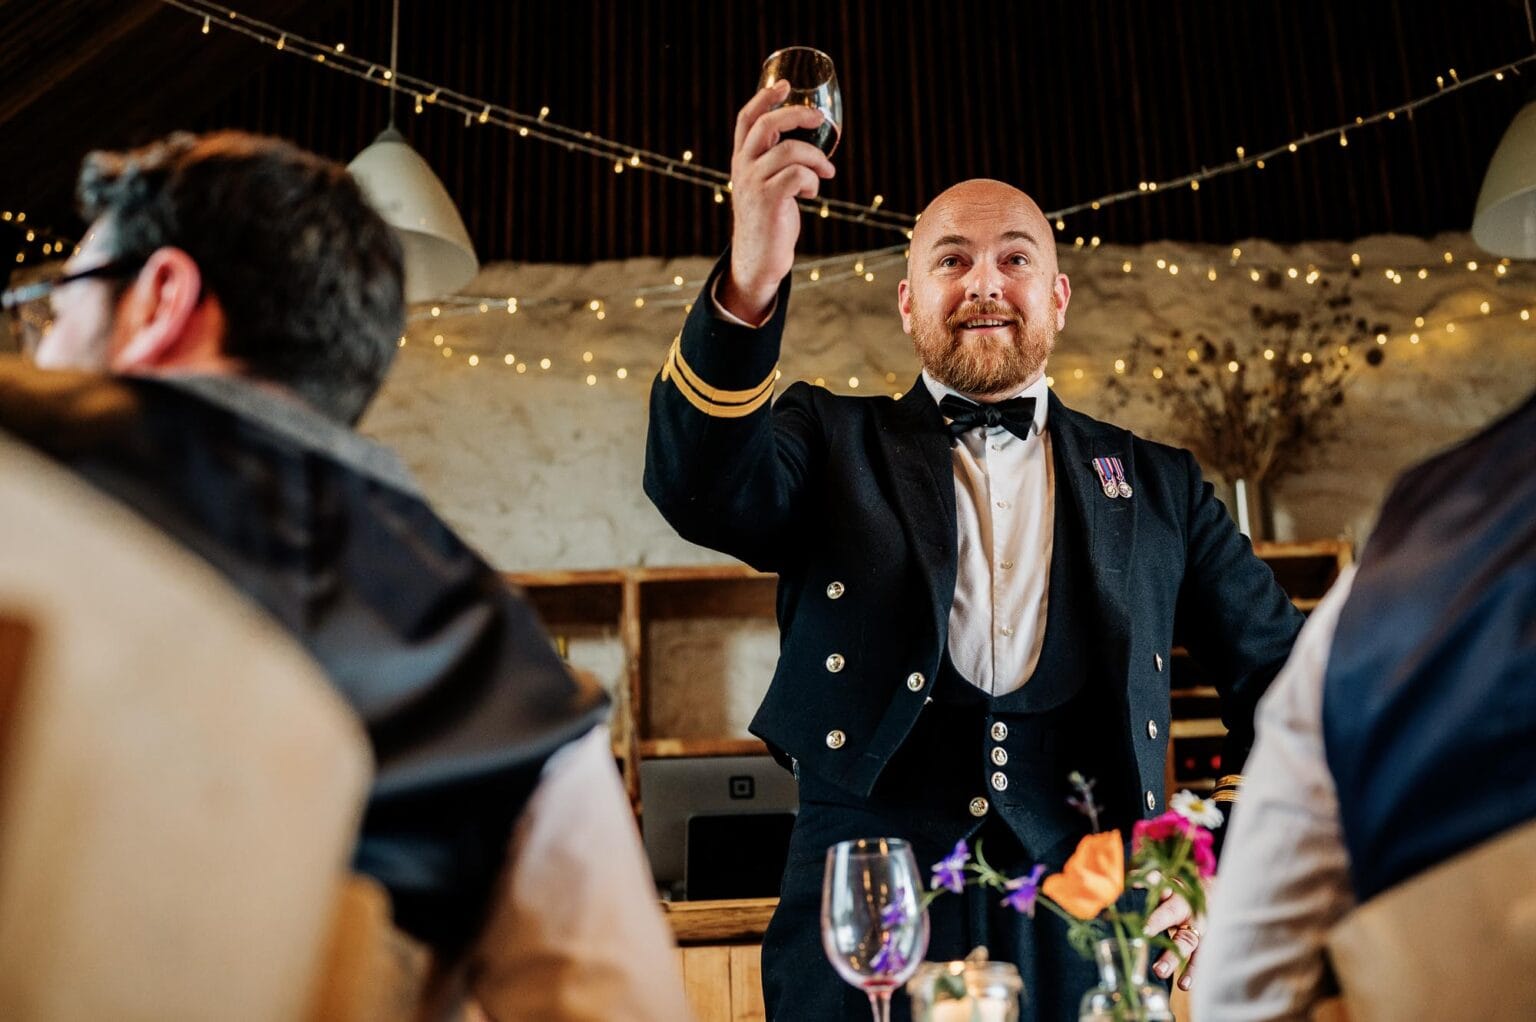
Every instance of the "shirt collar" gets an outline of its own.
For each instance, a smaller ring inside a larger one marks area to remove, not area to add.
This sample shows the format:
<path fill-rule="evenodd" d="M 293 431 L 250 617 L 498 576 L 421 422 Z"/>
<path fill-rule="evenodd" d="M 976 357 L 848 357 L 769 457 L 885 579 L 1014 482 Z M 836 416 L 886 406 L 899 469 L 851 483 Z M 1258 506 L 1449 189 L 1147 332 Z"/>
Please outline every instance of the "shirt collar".
<path fill-rule="evenodd" d="M 1041 375 L 1031 384 L 1008 397 L 1033 397 L 1035 402 L 1032 432 L 1037 436 L 1045 432 L 1048 407 L 1048 387 L 1043 369 Z M 922 381 L 937 405 L 945 395 L 952 395 L 968 401 L 974 400 L 937 381 L 924 369 L 921 374 Z"/>

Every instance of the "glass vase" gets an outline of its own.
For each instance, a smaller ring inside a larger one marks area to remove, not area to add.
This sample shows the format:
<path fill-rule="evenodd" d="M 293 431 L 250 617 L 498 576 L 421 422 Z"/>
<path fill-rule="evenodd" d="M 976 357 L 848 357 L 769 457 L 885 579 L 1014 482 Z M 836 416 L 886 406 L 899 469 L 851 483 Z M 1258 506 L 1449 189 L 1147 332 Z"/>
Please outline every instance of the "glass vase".
<path fill-rule="evenodd" d="M 1140 938 L 1123 942 L 1115 939 L 1098 941 L 1095 951 L 1100 977 L 1099 984 L 1087 992 L 1080 1001 L 1079 1022 L 1174 1022 L 1167 993 L 1162 987 L 1147 983 L 1148 944 Z"/>

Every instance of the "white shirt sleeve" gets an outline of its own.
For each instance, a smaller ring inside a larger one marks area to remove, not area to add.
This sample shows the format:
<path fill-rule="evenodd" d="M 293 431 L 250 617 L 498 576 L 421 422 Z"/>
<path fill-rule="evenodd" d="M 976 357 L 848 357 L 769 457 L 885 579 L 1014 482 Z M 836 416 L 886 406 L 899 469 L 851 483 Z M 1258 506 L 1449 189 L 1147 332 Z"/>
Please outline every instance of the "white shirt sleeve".
<path fill-rule="evenodd" d="M 749 323 L 725 309 L 718 299 L 718 290 L 722 277 L 717 277 L 714 284 L 711 288 L 709 297 L 715 316 L 731 324 L 752 329 L 758 329 L 771 320 L 776 310 L 777 302 L 776 297 L 759 323 Z"/>
<path fill-rule="evenodd" d="M 1325 995 L 1325 943 L 1328 932 L 1354 905 L 1334 785 L 1325 760 L 1322 730 L 1323 683 L 1337 619 L 1354 577 L 1352 567 L 1339 579 L 1305 624 L 1287 663 L 1258 707 L 1256 743 L 1246 765 L 1242 792 L 1223 851 L 1192 992 L 1194 1018 L 1230 1022 L 1308 1019 L 1312 1005 Z"/>
<path fill-rule="evenodd" d="M 470 965 L 469 990 L 485 1015 L 497 1022 L 685 1022 L 690 1019 L 676 947 L 660 908 L 631 809 L 611 754 L 608 728 L 599 727 L 553 756 L 512 834 L 509 858 L 496 905 Z"/>

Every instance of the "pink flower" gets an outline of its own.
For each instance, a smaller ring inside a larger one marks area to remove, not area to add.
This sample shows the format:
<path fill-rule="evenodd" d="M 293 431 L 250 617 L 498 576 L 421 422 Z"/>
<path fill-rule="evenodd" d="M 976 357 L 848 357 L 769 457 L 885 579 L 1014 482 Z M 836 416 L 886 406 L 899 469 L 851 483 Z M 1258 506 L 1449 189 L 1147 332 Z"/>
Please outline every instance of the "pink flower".
<path fill-rule="evenodd" d="M 1204 879 L 1213 876 L 1216 870 L 1216 861 L 1213 849 L 1213 836 L 1211 831 L 1201 827 L 1192 827 L 1192 856 L 1195 863 L 1200 877 Z"/>
<path fill-rule="evenodd" d="M 1138 821 L 1134 824 L 1132 848 L 1133 854 L 1146 843 L 1182 838 L 1199 829 L 1183 816 L 1176 812 L 1169 811 L 1153 819 Z"/>

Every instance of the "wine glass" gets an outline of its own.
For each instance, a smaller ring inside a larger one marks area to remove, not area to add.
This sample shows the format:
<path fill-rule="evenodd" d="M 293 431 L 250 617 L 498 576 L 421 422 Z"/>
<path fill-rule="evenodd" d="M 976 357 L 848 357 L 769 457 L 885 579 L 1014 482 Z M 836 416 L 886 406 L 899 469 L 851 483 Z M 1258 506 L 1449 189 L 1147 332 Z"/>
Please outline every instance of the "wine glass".
<path fill-rule="evenodd" d="M 830 157 L 839 142 L 843 122 L 842 99 L 833 62 L 825 53 L 809 47 L 793 46 L 776 51 L 764 61 L 758 87 L 763 88 L 785 79 L 792 87 L 782 106 L 801 105 L 819 109 L 824 115 L 823 124 L 813 129 L 796 129 L 783 134 L 783 138 L 810 142 Z"/>
<path fill-rule="evenodd" d="M 863 838 L 837 843 L 827 850 L 821 909 L 821 932 L 824 951 L 841 978 L 868 994 L 874 1022 L 889 1022 L 891 993 L 912 977 L 927 949 L 930 923 L 922 903 L 922 882 L 913 853 L 906 841 L 894 838 Z"/>

